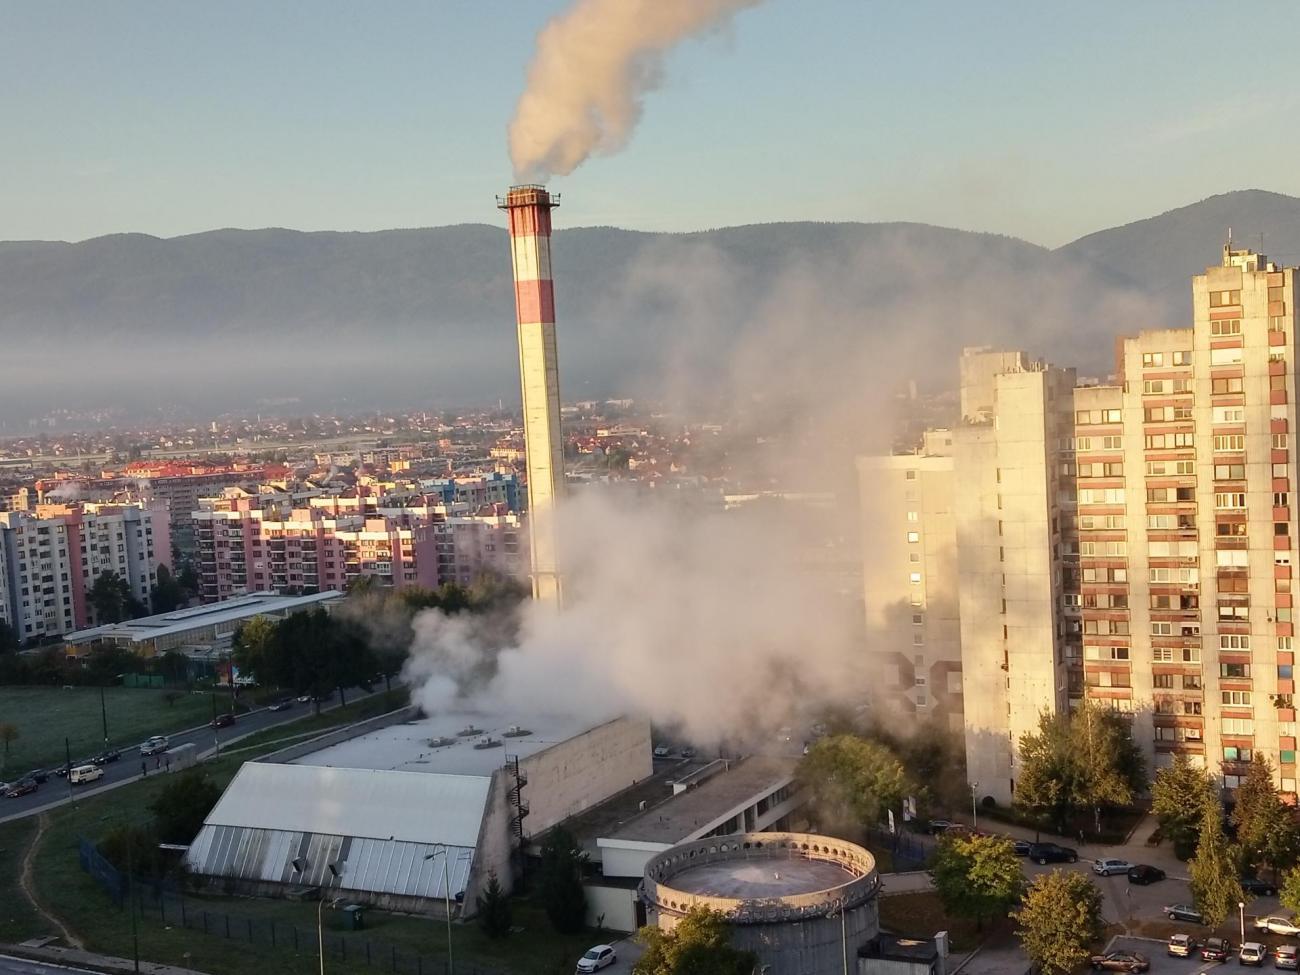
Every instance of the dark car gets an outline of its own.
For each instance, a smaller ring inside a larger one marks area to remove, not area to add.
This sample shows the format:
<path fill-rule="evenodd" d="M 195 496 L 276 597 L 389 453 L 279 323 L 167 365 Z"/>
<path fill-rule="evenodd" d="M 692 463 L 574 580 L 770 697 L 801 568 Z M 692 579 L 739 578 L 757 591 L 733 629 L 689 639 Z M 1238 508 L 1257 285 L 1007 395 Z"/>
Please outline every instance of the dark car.
<path fill-rule="evenodd" d="M 1206 923 L 1203 915 L 1191 905 L 1181 903 L 1166 906 L 1161 910 L 1170 920 L 1185 921 L 1201 924 Z"/>
<path fill-rule="evenodd" d="M 53 769 L 55 775 L 62 778 L 66 778 L 69 774 L 71 768 L 75 767 L 74 763 L 68 763 L 62 764 Z"/>
<path fill-rule="evenodd" d="M 1109 953 L 1091 956 L 1091 967 L 1098 971 L 1105 970 L 1132 973 L 1143 973 L 1149 970 L 1150 964 L 1146 956 L 1136 952 L 1122 951 L 1113 951 Z"/>
<path fill-rule="evenodd" d="M 225 712 L 217 715 L 210 723 L 211 727 L 217 729 L 233 726 L 235 723 L 235 716 L 229 712 Z"/>
<path fill-rule="evenodd" d="M 1131 884 L 1140 885 L 1147 885 L 1165 880 L 1166 874 L 1162 869 L 1149 865 L 1139 864 L 1130 868 L 1127 872 L 1127 878 Z"/>
<path fill-rule="evenodd" d="M 22 777 L 25 779 L 31 779 L 40 784 L 48 782 L 49 772 L 42 770 L 32 770 Z"/>
<path fill-rule="evenodd" d="M 294 703 L 294 698 L 284 698 L 273 702 L 268 709 L 273 712 L 278 712 L 287 710 L 292 708 Z"/>
<path fill-rule="evenodd" d="M 1223 961 L 1234 952 L 1231 942 L 1226 939 L 1217 937 L 1209 937 L 1201 947 L 1200 952 L 1202 959 L 1208 961 Z"/>
<path fill-rule="evenodd" d="M 1277 892 L 1277 888 L 1276 884 L 1254 878 L 1243 878 L 1240 882 L 1244 893 L 1253 897 L 1262 896 L 1274 896 Z"/>
<path fill-rule="evenodd" d="M 1015 840 L 1013 843 L 1013 850 L 1018 857 L 1028 857 L 1032 845 L 1029 841 L 1023 840 Z"/>
<path fill-rule="evenodd" d="M 1066 862 L 1071 863 L 1077 862 L 1078 856 L 1076 850 L 1053 843 L 1037 843 L 1031 844 L 1028 855 L 1029 859 L 1041 864 Z"/>
<path fill-rule="evenodd" d="M 113 749 L 107 749 L 94 756 L 91 761 L 93 765 L 102 766 L 112 762 L 116 762 L 120 760 L 120 752 Z"/>
<path fill-rule="evenodd" d="M 18 798 L 36 792 L 38 788 L 38 784 L 36 780 L 32 778 L 24 778 L 13 784 L 9 788 L 5 793 L 5 798 Z"/>

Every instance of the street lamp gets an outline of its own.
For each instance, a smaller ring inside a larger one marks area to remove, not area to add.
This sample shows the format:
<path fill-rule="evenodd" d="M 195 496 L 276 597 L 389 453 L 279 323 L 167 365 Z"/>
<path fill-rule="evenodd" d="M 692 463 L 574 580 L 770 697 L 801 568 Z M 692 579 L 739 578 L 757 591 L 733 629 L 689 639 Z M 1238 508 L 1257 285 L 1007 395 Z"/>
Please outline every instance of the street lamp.
<path fill-rule="evenodd" d="M 423 860 L 427 861 L 441 854 L 443 862 L 443 871 L 447 940 L 448 964 L 448 975 L 454 975 L 451 921 L 451 901 L 448 863 L 449 859 L 449 854 L 445 844 L 436 844 L 434 851 L 424 856 Z"/>
<path fill-rule="evenodd" d="M 317 924 L 318 934 L 318 950 L 320 975 L 324 975 L 325 969 L 324 961 L 323 930 L 323 908 L 325 904 L 325 899 L 322 894 L 318 899 Z M 309 863 L 305 858 L 299 857 L 291 862 L 294 872 L 300 874 L 305 870 Z M 334 863 L 327 863 L 327 867 L 331 875 L 337 880 L 340 875 L 339 871 Z M 331 903 L 331 908 L 338 903 L 338 899 L 334 899 Z"/>
<path fill-rule="evenodd" d="M 1243 900 L 1238 902 L 1240 925 L 1240 939 L 1243 944 L 1245 940 L 1244 907 L 1245 905 Z"/>
<path fill-rule="evenodd" d="M 972 806 L 972 829 L 976 831 L 978 826 L 977 817 L 977 812 L 976 791 L 979 785 L 979 781 L 974 781 L 970 783 Z"/>

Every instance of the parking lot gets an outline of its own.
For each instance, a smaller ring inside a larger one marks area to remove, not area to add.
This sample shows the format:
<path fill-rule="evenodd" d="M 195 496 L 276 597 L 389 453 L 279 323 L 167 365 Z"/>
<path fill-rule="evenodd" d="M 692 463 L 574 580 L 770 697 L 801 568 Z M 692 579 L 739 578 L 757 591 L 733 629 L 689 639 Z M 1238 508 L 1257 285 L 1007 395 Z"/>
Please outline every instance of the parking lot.
<path fill-rule="evenodd" d="M 1168 956 L 1164 942 L 1135 937 L 1116 937 L 1108 948 L 1107 951 L 1134 951 L 1145 955 L 1151 962 L 1150 975 L 1194 975 L 1215 970 L 1226 965 L 1233 968 L 1241 968 L 1235 956 L 1230 957 L 1226 963 L 1204 961 L 1199 958 L 1184 958 Z M 1248 929 L 1247 940 L 1259 940 L 1271 946 L 1286 942 L 1278 937 L 1258 938 Z M 1275 970 L 1271 956 L 1265 962 L 1261 970 Z M 1235 933 L 1232 940 L 1235 949 L 1239 935 Z M 1198 939 L 1207 935 L 1197 933 Z M 1190 927 L 1185 926 L 1181 929 L 1191 931 Z"/>

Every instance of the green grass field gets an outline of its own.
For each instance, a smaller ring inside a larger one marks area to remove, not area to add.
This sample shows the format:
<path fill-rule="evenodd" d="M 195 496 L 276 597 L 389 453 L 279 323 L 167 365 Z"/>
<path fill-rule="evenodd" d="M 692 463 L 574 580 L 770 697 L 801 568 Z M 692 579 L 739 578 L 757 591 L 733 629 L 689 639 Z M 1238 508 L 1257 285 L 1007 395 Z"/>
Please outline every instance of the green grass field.
<path fill-rule="evenodd" d="M 85 759 L 103 746 L 100 688 L 0 687 L 0 723 L 15 723 L 19 737 L 10 744 L 7 761 L 0 751 L 0 779 L 19 775 L 31 769 L 56 765 L 65 760 L 65 735 L 70 741 L 72 760 Z M 103 689 L 110 742 L 119 747 L 135 745 L 155 734 L 167 734 L 201 725 L 210 719 L 212 705 L 208 694 L 178 692 L 181 696 L 169 705 L 164 690 L 115 687 Z"/>

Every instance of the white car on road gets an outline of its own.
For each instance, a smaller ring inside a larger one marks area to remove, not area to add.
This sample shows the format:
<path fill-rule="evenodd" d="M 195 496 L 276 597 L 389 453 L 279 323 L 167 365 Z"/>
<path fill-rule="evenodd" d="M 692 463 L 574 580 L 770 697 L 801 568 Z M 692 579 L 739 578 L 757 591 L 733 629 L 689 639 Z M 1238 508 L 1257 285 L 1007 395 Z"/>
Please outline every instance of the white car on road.
<path fill-rule="evenodd" d="M 1105 858 L 1094 861 L 1093 870 L 1096 874 L 1103 876 L 1109 876 L 1113 874 L 1125 874 L 1135 865 L 1126 860 Z"/>
<path fill-rule="evenodd" d="M 1257 918 L 1254 923 L 1254 929 L 1280 935 L 1291 935 L 1300 934 L 1300 927 L 1291 919 L 1281 916 L 1273 915 Z"/>
<path fill-rule="evenodd" d="M 606 944 L 595 946 L 588 950 L 577 963 L 575 973 L 592 973 L 614 964 L 617 960 L 617 956 L 613 947 Z"/>
<path fill-rule="evenodd" d="M 152 736 L 148 740 L 141 744 L 139 750 L 142 757 L 147 757 L 166 752 L 169 746 L 169 739 L 165 736 Z"/>

